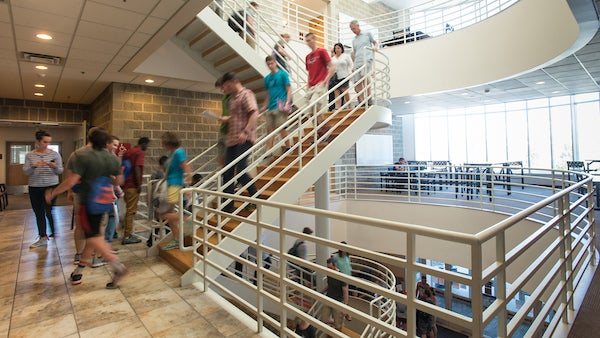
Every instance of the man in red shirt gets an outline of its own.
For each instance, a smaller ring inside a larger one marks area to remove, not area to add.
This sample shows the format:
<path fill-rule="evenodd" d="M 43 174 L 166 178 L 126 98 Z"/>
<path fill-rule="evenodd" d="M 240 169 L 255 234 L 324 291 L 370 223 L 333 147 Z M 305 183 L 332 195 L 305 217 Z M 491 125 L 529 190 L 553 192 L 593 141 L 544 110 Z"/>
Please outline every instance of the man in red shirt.
<path fill-rule="evenodd" d="M 305 100 L 306 98 L 307 103 L 319 100 L 315 112 L 327 105 L 328 98 L 324 95 L 327 91 L 329 81 L 335 72 L 335 67 L 331 60 L 330 56 L 327 50 L 323 48 L 317 47 L 315 34 L 309 32 L 305 37 L 306 43 L 311 50 L 311 51 L 306 57 L 306 68 L 308 72 L 308 86 Z"/>
<path fill-rule="evenodd" d="M 140 243 L 142 239 L 132 236 L 133 222 L 135 215 L 137 211 L 137 207 L 141 190 L 144 164 L 145 152 L 150 141 L 148 137 L 141 137 L 138 141 L 138 145 L 128 150 L 124 155 L 122 159 L 124 163 L 127 159 L 130 163 L 131 168 L 127 176 L 123 185 L 123 189 L 125 193 L 126 211 L 124 231 L 122 242 L 122 245 Z"/>

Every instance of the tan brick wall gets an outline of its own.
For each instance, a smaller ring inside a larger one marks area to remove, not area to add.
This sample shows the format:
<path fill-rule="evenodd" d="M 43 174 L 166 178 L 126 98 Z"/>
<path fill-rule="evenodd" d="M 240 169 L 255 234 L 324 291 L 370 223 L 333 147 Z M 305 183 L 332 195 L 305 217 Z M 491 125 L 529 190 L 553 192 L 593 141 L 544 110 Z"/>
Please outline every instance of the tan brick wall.
<path fill-rule="evenodd" d="M 0 98 L 0 120 L 4 121 L 23 122 L 60 123 L 70 123 L 74 124 L 81 123 L 84 119 L 89 121 L 90 113 L 90 106 L 67 103 L 60 103 L 40 101 L 9 99 Z"/>
<path fill-rule="evenodd" d="M 175 132 L 180 138 L 189 158 L 193 157 L 217 142 L 218 130 L 218 124 L 214 121 L 200 117 L 200 113 L 206 109 L 221 114 L 221 94 L 214 94 L 130 84 L 113 83 L 109 88 L 107 93 L 103 93 L 93 105 L 94 120 L 104 124 L 105 107 L 112 106 L 111 116 L 108 130 L 125 142 L 136 144 L 138 139 L 143 136 L 148 136 L 151 140 L 147 154 L 145 173 L 150 173 L 157 168 L 158 158 L 165 153 L 160 144 L 160 137 L 164 132 L 169 131 Z M 106 96 L 110 98 L 109 102 L 105 102 Z"/>

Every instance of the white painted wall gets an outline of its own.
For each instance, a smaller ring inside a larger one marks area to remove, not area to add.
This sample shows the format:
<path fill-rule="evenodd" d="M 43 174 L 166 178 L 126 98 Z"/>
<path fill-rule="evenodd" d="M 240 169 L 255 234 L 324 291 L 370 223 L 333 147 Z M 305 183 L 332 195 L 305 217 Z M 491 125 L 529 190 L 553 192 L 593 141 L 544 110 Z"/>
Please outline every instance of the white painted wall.
<path fill-rule="evenodd" d="M 498 14 L 471 26 L 445 35 L 403 45 L 384 48 L 382 52 L 390 59 L 392 84 L 391 89 L 391 97 L 397 97 L 465 88 L 515 76 L 528 71 L 539 68 L 563 58 L 563 53 L 573 45 L 579 34 L 579 28 L 566 0 L 522 0 Z"/>

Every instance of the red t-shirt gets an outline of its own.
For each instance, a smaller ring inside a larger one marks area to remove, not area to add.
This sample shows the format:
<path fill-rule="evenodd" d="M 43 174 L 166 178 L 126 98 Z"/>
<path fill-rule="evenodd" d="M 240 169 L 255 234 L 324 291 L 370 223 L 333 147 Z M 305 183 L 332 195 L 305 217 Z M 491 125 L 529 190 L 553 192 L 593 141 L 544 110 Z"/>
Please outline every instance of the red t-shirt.
<path fill-rule="evenodd" d="M 123 160 L 129 159 L 131 163 L 131 170 L 123 185 L 123 189 L 134 188 L 138 188 L 135 183 L 134 179 L 135 171 L 135 167 L 138 166 L 140 167 L 143 175 L 145 153 L 139 146 L 135 146 L 126 152 L 123 156 Z M 143 182 L 137 182 L 140 184 Z"/>
<path fill-rule="evenodd" d="M 323 48 L 317 48 L 306 56 L 306 68 L 309 74 L 308 79 L 308 88 L 312 87 L 322 82 L 326 79 L 328 72 L 327 64 L 329 63 L 331 59 L 328 52 Z"/>

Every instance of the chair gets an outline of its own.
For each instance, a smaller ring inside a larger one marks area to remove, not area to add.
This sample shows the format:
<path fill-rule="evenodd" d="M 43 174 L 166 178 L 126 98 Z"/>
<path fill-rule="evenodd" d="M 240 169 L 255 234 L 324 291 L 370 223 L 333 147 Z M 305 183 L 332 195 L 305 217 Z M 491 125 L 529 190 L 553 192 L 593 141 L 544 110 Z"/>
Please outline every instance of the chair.
<path fill-rule="evenodd" d="M 581 181 L 584 177 L 584 175 L 575 173 L 572 172 L 578 172 L 587 173 L 587 169 L 586 165 L 584 161 L 567 161 L 568 177 L 568 181 L 572 181 L 571 177 L 572 173 L 574 176 L 575 182 L 577 182 Z M 583 187 L 579 189 L 579 193 L 584 193 L 584 189 Z"/>
<path fill-rule="evenodd" d="M 444 160 L 446 161 L 432 161 L 432 169 L 435 170 L 434 176 L 434 183 L 439 186 L 441 191 L 443 186 L 448 186 L 449 182 L 449 177 L 451 177 L 452 165 L 450 161 Z M 434 185 L 434 191 L 436 190 Z"/>
<path fill-rule="evenodd" d="M 8 204 L 8 195 L 6 191 L 6 186 L 4 183 L 0 183 L 0 211 L 1 211 L 7 208 Z"/>

